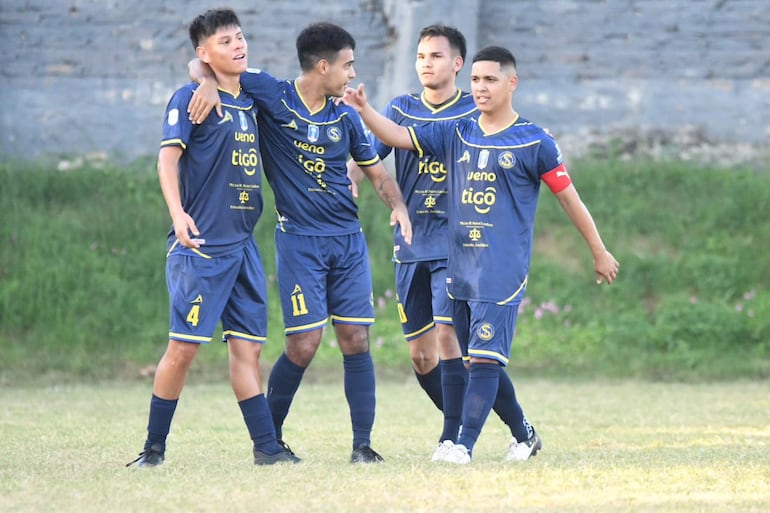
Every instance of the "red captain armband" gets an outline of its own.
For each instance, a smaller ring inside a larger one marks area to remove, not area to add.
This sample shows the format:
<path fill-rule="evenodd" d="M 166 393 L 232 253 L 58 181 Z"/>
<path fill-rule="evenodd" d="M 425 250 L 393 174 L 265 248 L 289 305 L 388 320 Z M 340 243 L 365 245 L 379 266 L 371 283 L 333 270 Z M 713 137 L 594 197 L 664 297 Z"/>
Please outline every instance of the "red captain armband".
<path fill-rule="evenodd" d="M 558 193 L 567 188 L 572 182 L 564 164 L 562 163 L 557 167 L 546 173 L 541 176 L 542 181 L 546 183 L 546 184 L 554 194 Z"/>

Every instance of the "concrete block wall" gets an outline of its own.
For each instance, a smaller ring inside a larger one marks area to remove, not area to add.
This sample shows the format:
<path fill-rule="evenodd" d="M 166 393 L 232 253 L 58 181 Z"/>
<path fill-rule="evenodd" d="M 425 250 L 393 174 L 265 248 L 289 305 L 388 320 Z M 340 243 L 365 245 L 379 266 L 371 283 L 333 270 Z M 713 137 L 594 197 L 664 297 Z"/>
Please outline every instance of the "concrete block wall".
<path fill-rule="evenodd" d="M 441 22 L 458 26 L 468 37 L 470 58 L 475 50 L 492 43 L 510 47 L 519 62 L 520 85 L 513 103 L 521 114 L 552 130 L 565 148 L 576 153 L 615 138 L 697 146 L 695 152 L 720 151 L 728 156 L 735 147 L 755 154 L 768 147 L 770 137 L 770 11 L 761 0 L 393 0 L 307 1 L 233 0 L 227 3 L 239 13 L 249 43 L 250 65 L 289 79 L 298 74 L 294 45 L 296 34 L 308 23 L 322 19 L 342 24 L 357 38 L 356 70 L 378 108 L 394 95 L 419 88 L 413 70 L 416 32 L 425 24 Z M 7 59 L 0 73 L 3 95 L 0 111 L 0 156 L 24 159 L 92 154 L 121 160 L 157 154 L 163 110 L 173 90 L 186 82 L 186 65 L 194 52 L 187 38 L 187 23 L 199 12 L 219 4 L 197 0 L 160 2 L 147 0 L 0 0 L 0 48 Z M 460 75 L 460 83 L 468 88 L 470 62 Z"/>

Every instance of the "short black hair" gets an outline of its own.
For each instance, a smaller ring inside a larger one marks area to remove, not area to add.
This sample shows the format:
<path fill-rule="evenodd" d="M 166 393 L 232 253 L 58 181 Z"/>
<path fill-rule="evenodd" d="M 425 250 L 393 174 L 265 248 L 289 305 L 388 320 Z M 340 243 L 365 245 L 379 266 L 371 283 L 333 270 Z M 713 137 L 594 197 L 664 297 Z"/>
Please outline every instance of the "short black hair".
<path fill-rule="evenodd" d="M 419 33 L 418 42 L 426 38 L 435 37 L 444 37 L 448 40 L 450 47 L 458 53 L 464 61 L 465 60 L 467 51 L 466 40 L 464 36 L 457 28 L 440 24 L 435 24 L 424 27 Z"/>
<path fill-rule="evenodd" d="M 197 48 L 205 39 L 215 34 L 221 27 L 241 26 L 239 19 L 233 10 L 226 8 L 220 8 L 218 9 L 210 9 L 196 17 L 191 23 L 189 27 L 189 35 L 193 48 Z"/>
<path fill-rule="evenodd" d="M 472 62 L 475 63 L 481 61 L 490 61 L 499 63 L 501 68 L 507 66 L 511 66 L 516 70 L 516 61 L 514 56 L 508 49 L 497 46 L 488 46 L 477 52 L 474 56 Z"/>
<path fill-rule="evenodd" d="M 355 49 L 355 41 L 351 34 L 341 27 L 327 22 L 318 22 L 307 26 L 298 36 L 296 42 L 297 54 L 302 71 L 307 71 L 313 68 L 317 62 L 323 59 L 333 63 L 338 52 L 346 48 Z"/>

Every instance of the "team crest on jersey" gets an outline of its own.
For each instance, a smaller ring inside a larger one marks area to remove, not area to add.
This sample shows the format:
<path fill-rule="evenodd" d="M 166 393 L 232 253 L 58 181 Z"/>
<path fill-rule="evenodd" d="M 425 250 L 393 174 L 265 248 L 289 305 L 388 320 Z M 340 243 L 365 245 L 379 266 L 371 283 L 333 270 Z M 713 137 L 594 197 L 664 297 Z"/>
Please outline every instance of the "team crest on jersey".
<path fill-rule="evenodd" d="M 477 328 L 476 333 L 479 338 L 486 341 L 490 340 L 493 338 L 495 331 L 494 326 L 491 324 L 487 322 L 483 323 Z"/>
<path fill-rule="evenodd" d="M 470 163 L 470 154 L 468 150 L 465 150 L 463 154 L 459 160 L 457 160 L 457 163 L 467 162 Z"/>
<path fill-rule="evenodd" d="M 314 143 L 318 141 L 320 132 L 318 125 L 314 125 L 310 124 L 312 125 L 308 125 L 308 129 L 307 134 L 308 140 L 312 143 Z"/>
<path fill-rule="evenodd" d="M 477 164 L 478 169 L 485 169 L 488 163 L 489 157 L 489 151 L 485 149 L 480 152 Z"/>
<path fill-rule="evenodd" d="M 248 125 L 247 118 L 244 112 L 242 111 L 238 111 L 240 126 L 241 130 L 246 131 L 248 130 Z"/>
<path fill-rule="evenodd" d="M 340 141 L 341 139 L 341 132 L 339 128 L 335 126 L 334 126 L 327 128 L 327 135 L 330 140 L 335 143 Z"/>
<path fill-rule="evenodd" d="M 502 168 L 506 169 L 510 169 L 514 167 L 516 163 L 515 157 L 513 153 L 509 151 L 503 151 L 498 157 L 498 163 Z"/>

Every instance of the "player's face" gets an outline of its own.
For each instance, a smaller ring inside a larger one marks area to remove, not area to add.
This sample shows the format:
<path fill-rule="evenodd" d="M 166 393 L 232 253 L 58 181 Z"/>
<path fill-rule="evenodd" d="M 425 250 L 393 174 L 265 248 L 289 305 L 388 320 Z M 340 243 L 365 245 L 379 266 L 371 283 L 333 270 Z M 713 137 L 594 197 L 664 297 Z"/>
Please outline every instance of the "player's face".
<path fill-rule="evenodd" d="M 231 26 L 218 29 L 216 33 L 205 40 L 201 46 L 196 50 L 200 59 L 211 66 L 217 72 L 230 75 L 239 75 L 247 70 L 248 65 L 247 56 L 247 43 L 240 27 Z"/>
<path fill-rule="evenodd" d="M 484 112 L 493 112 L 505 108 L 510 108 L 513 93 L 517 86 L 518 80 L 514 70 L 501 69 L 500 64 L 492 61 L 478 61 L 473 64 L 471 74 L 471 91 L 479 111 Z"/>
<path fill-rule="evenodd" d="M 349 83 L 355 78 L 356 74 L 354 68 L 354 51 L 348 47 L 338 52 L 333 63 L 327 61 L 327 70 L 324 83 L 326 88 L 325 93 L 336 97 L 342 97 Z"/>
<path fill-rule="evenodd" d="M 423 38 L 418 44 L 415 67 L 421 84 L 426 89 L 440 89 L 455 81 L 456 75 L 462 67 L 462 58 L 458 55 L 453 54 L 448 38 L 441 36 Z"/>

